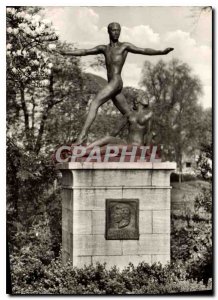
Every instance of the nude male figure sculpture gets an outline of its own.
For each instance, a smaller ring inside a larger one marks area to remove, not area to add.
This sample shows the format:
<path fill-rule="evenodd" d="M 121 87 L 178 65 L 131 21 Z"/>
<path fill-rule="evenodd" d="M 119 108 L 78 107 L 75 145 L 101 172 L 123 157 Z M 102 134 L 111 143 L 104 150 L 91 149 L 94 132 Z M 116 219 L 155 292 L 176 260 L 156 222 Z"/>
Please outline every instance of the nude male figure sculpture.
<path fill-rule="evenodd" d="M 95 119 L 98 109 L 103 104 L 111 98 L 115 105 L 120 111 L 123 115 L 129 115 L 130 111 L 129 107 L 123 94 L 122 95 L 123 82 L 121 76 L 121 72 L 126 59 L 128 52 L 132 53 L 146 55 L 166 55 L 174 49 L 172 48 L 167 48 L 164 50 L 155 50 L 147 48 L 141 48 L 137 47 L 130 43 L 124 42 L 119 42 L 119 38 L 121 30 L 121 27 L 119 23 L 113 22 L 108 25 L 108 32 L 110 41 L 108 45 L 99 45 L 91 49 L 77 49 L 70 52 L 64 52 L 60 54 L 71 56 L 81 56 L 101 54 L 105 56 L 106 67 L 107 71 L 108 83 L 96 96 L 92 102 L 84 125 L 81 132 L 76 141 L 76 145 L 82 144 L 86 140 L 88 131 L 90 127 Z"/>

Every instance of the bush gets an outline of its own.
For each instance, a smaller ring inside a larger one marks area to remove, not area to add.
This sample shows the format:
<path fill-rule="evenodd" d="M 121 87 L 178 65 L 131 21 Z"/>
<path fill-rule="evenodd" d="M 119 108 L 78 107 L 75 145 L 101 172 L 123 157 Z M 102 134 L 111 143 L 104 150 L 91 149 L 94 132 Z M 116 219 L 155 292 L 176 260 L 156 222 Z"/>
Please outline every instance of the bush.
<path fill-rule="evenodd" d="M 198 167 L 200 171 L 200 173 L 203 179 L 208 180 L 212 180 L 212 167 L 213 151 L 213 147 L 212 143 L 208 144 L 207 145 L 206 143 L 201 145 L 201 153 L 198 160 Z"/>
<path fill-rule="evenodd" d="M 136 268 L 131 264 L 121 271 L 115 267 L 107 269 L 105 264 L 100 264 L 87 266 L 81 269 L 72 266 L 71 261 L 63 265 L 60 258 L 54 260 L 46 267 L 37 260 L 31 259 L 26 261 L 25 270 L 23 267 L 23 261 L 18 262 L 12 261 L 15 264 L 12 270 L 13 284 L 13 294 L 75 294 L 79 295 L 84 294 L 88 294 L 92 295 L 97 294 L 113 295 L 126 294 L 164 294 L 185 292 L 194 291 L 207 290 L 211 289 L 211 283 L 207 286 L 201 282 L 187 278 L 187 273 L 181 265 L 175 264 L 168 265 L 164 267 L 159 264 L 154 264 L 151 266 L 145 263 L 140 263 Z"/>
<path fill-rule="evenodd" d="M 204 284 L 207 284 L 213 274 L 213 262 L 212 239 L 212 190 L 210 185 L 210 188 L 203 188 L 201 193 L 196 196 L 194 205 L 195 209 L 195 212 L 178 215 L 172 215 L 171 238 L 171 256 L 173 261 L 178 262 L 182 262 L 187 270 L 188 278 L 197 280 L 198 281 L 203 281 Z"/>
<path fill-rule="evenodd" d="M 11 139 L 8 139 L 7 144 L 8 145 L 7 152 L 7 233 L 10 251 L 16 252 L 16 249 L 22 249 L 23 245 L 28 246 L 34 239 L 38 240 L 34 232 L 37 232 L 37 228 L 39 228 L 41 233 L 49 231 L 51 244 L 50 250 L 55 252 L 56 257 L 59 253 L 61 240 L 61 204 L 60 189 L 54 189 L 54 182 L 57 176 L 54 166 L 50 164 L 50 160 L 42 155 L 37 155 L 33 153 L 26 152 L 23 148 L 15 145 Z"/>

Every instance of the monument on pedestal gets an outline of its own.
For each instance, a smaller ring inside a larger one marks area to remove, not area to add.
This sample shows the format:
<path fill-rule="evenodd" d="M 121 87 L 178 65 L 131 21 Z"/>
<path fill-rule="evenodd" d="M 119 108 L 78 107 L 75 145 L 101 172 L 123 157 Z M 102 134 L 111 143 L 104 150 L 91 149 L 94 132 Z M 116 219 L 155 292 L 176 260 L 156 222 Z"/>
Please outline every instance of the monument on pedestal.
<path fill-rule="evenodd" d="M 71 259 L 74 265 L 80 267 L 96 262 L 107 263 L 108 267 L 115 265 L 122 268 L 130 262 L 137 264 L 142 261 L 150 263 L 157 262 L 165 263 L 170 260 L 170 173 L 176 168 L 176 164 L 167 162 L 162 163 L 135 162 L 131 163 L 125 162 L 89 163 L 72 162 L 58 165 L 63 174 L 62 189 L 62 236 L 63 260 Z"/>
<path fill-rule="evenodd" d="M 63 173 L 62 184 L 62 236 L 63 262 L 71 259 L 74 265 L 80 267 L 98 262 L 102 263 L 106 262 L 108 267 L 115 265 L 121 268 L 127 266 L 129 262 L 135 264 L 144 261 L 150 264 L 158 261 L 164 264 L 170 260 L 170 174 L 176 168 L 176 164 L 168 162 L 154 162 L 158 156 L 154 154 L 152 148 L 149 144 L 151 142 L 150 121 L 153 112 L 148 109 L 148 104 L 139 99 L 134 110 L 129 107 L 122 92 L 122 86 L 121 71 L 128 52 L 149 55 L 161 55 L 169 53 L 174 48 L 168 48 L 163 51 L 139 48 L 129 43 L 122 43 L 118 41 L 120 33 L 120 24 L 111 22 L 108 27 L 110 45 L 101 45 L 89 50 L 75 50 L 69 53 L 62 53 L 66 55 L 74 55 L 78 56 L 102 53 L 105 57 L 108 77 L 108 84 L 96 97 L 91 104 L 87 118 L 82 130 L 73 148 L 71 161 L 59 163 L 56 167 Z M 88 131 L 95 118 L 98 108 L 110 98 L 124 116 L 124 121 L 129 125 L 129 131 L 127 141 L 116 137 L 118 133 L 103 138 L 86 147 L 89 154 L 80 159 L 77 151 L 86 140 Z M 135 159 L 140 148 L 143 153 L 139 158 Z M 111 154 L 111 145 L 114 145 L 115 153 Z M 127 145 L 132 147 L 131 153 L 127 151 Z M 103 156 L 102 151 L 102 146 L 107 146 Z M 146 142 L 148 146 L 144 147 L 145 141 L 143 136 L 147 136 Z M 146 156 L 146 151 L 150 149 L 152 153 Z M 111 155 L 112 159 L 107 158 Z M 96 152 L 96 156 L 92 155 Z"/>

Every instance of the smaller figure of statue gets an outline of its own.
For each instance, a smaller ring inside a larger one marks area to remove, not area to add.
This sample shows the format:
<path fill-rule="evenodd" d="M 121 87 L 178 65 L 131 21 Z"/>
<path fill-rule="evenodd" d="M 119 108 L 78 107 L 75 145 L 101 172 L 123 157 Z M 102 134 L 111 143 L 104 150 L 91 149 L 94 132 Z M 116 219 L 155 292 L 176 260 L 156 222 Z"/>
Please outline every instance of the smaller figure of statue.
<path fill-rule="evenodd" d="M 141 93 L 133 102 L 133 109 L 129 111 L 129 113 L 124 116 L 119 125 L 117 130 L 110 135 L 95 141 L 87 146 L 92 149 L 95 146 L 104 146 L 110 144 L 129 145 L 133 145 L 142 146 L 146 144 L 149 145 L 151 142 L 153 133 L 151 131 L 151 119 L 153 114 L 149 107 L 148 101 L 144 98 Z M 128 126 L 128 135 L 126 140 L 122 139 L 116 136 L 126 127 L 124 126 Z M 146 140 L 144 139 L 146 135 Z"/>

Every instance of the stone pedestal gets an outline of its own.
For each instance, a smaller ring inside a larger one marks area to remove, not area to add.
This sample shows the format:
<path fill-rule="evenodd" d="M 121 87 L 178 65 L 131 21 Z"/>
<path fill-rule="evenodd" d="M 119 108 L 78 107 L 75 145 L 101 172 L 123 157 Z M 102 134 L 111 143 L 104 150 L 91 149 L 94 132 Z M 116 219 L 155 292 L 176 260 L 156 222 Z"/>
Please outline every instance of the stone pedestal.
<path fill-rule="evenodd" d="M 98 262 L 102 263 L 106 262 L 108 267 L 116 265 L 122 269 L 130 262 L 136 265 L 142 261 L 149 263 L 160 262 L 164 264 L 170 260 L 170 195 L 171 191 L 170 182 L 170 173 L 176 169 L 176 163 L 167 162 L 161 163 L 141 163 L 137 162 L 131 163 L 126 162 L 90 163 L 71 162 L 73 163 L 62 163 L 57 165 L 63 175 L 62 188 L 62 236 L 63 260 L 71 259 L 74 265 L 80 267 Z"/>

